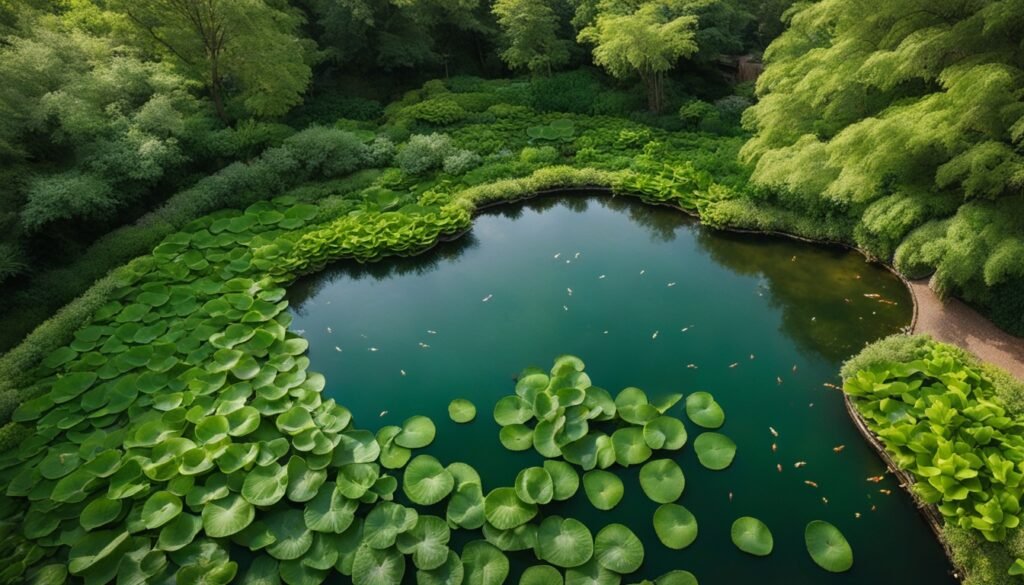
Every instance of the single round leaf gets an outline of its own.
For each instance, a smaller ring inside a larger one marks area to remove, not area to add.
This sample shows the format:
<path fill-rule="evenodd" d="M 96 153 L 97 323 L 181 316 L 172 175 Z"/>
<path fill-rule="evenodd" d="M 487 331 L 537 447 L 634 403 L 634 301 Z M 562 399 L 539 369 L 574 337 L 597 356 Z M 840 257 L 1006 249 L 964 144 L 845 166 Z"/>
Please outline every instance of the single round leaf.
<path fill-rule="evenodd" d="M 712 470 L 723 470 L 730 466 L 736 453 L 736 445 L 728 436 L 715 432 L 704 432 L 697 437 L 694 442 L 694 449 L 701 464 L 705 467 Z"/>
<path fill-rule="evenodd" d="M 515 481 L 515 493 L 524 502 L 531 504 L 548 504 L 554 496 L 554 486 L 552 476 L 542 467 L 530 467 L 519 472 Z"/>
<path fill-rule="evenodd" d="M 509 573 L 509 562 L 504 553 L 486 541 L 476 540 L 466 544 L 462 552 L 462 560 L 465 572 L 465 585 L 500 585 L 504 583 Z"/>
<path fill-rule="evenodd" d="M 518 497 L 514 488 L 508 487 L 493 489 L 486 497 L 484 503 L 484 510 L 487 521 L 500 530 L 507 530 L 525 523 L 532 519 L 537 514 L 537 506 L 523 501 Z"/>
<path fill-rule="evenodd" d="M 601 566 L 616 573 L 625 574 L 631 573 L 637 570 L 643 562 L 644 556 L 644 549 L 640 540 L 628 527 L 616 523 L 604 527 L 595 537 L 594 554 Z"/>
<path fill-rule="evenodd" d="M 705 428 L 714 429 L 721 427 L 724 423 L 725 419 L 724 411 L 711 394 L 707 392 L 701 391 L 689 395 L 686 399 L 686 408 L 687 416 L 696 424 Z"/>
<path fill-rule="evenodd" d="M 755 556 L 767 556 L 773 551 L 773 537 L 768 527 L 761 521 L 755 518 L 747 516 L 736 519 L 731 528 L 731 538 L 734 544 L 742 551 Z"/>
<path fill-rule="evenodd" d="M 538 530 L 535 551 L 537 557 L 554 565 L 565 568 L 577 567 L 587 562 L 593 554 L 593 540 L 590 530 L 581 522 L 571 518 L 565 519 L 559 516 L 548 516 L 541 524 Z"/>
<path fill-rule="evenodd" d="M 644 464 L 639 473 L 639 479 L 641 487 L 648 498 L 655 502 L 664 504 L 676 501 L 681 496 L 685 486 L 685 477 L 680 467 L 675 461 L 668 459 L 659 459 Z"/>
<path fill-rule="evenodd" d="M 451 473 L 434 457 L 427 455 L 419 455 L 411 460 L 405 469 L 402 483 L 403 491 L 413 503 L 426 506 L 436 504 L 449 495 L 454 487 L 454 479 Z"/>
<path fill-rule="evenodd" d="M 612 472 L 601 470 L 593 470 L 585 473 L 583 479 L 584 490 L 592 505 L 599 510 L 611 510 L 620 502 L 624 494 L 624 486 L 622 480 Z"/>
<path fill-rule="evenodd" d="M 474 404 L 468 400 L 464 399 L 455 399 L 450 402 L 448 409 L 449 416 L 453 422 L 464 424 L 472 421 L 476 415 L 476 408 Z"/>
<path fill-rule="evenodd" d="M 402 430 L 394 439 L 395 443 L 401 447 L 412 449 L 427 447 L 434 439 L 436 434 L 436 428 L 432 420 L 424 416 L 419 415 L 408 418 L 402 425 Z"/>
<path fill-rule="evenodd" d="M 805 529 L 805 542 L 807 550 L 814 562 L 827 571 L 838 573 L 847 571 L 853 566 L 853 551 L 845 537 L 836 526 L 824 521 L 816 520 L 809 523 Z"/>
<path fill-rule="evenodd" d="M 538 565 L 529 567 L 522 573 L 519 581 L 519 585 L 563 585 L 564 581 L 561 573 L 555 568 L 549 565 Z"/>
<path fill-rule="evenodd" d="M 686 548 L 695 540 L 698 534 L 698 527 L 696 519 L 691 512 L 681 505 L 675 504 L 664 504 L 655 511 L 653 521 L 655 531 L 660 541 L 668 548 L 677 550 Z"/>

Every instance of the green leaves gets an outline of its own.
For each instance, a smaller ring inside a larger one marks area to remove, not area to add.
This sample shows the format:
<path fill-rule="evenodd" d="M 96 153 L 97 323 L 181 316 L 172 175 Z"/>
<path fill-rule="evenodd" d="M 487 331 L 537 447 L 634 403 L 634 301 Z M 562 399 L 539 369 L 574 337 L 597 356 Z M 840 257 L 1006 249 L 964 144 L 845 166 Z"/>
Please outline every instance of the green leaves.
<path fill-rule="evenodd" d="M 684 507 L 676 504 L 664 504 L 655 511 L 653 522 L 655 531 L 660 541 L 668 548 L 677 550 L 686 548 L 695 540 L 698 534 L 698 527 L 696 519 L 690 511 Z"/>
<path fill-rule="evenodd" d="M 418 415 L 409 418 L 403 423 L 401 432 L 394 438 L 396 445 L 409 449 L 423 448 L 433 442 L 436 432 L 435 424 L 427 417 Z"/>
<path fill-rule="evenodd" d="M 583 479 L 585 493 L 593 506 L 600 510 L 609 510 L 618 505 L 624 494 L 624 486 L 621 479 L 613 473 L 602 470 L 593 470 L 585 473 Z"/>
<path fill-rule="evenodd" d="M 736 453 L 736 444 L 728 437 L 722 434 L 713 432 L 705 432 L 698 436 L 694 443 L 694 449 L 701 464 L 710 470 L 723 470 L 730 466 Z"/>
<path fill-rule="evenodd" d="M 474 404 L 468 400 L 464 399 L 455 399 L 450 402 L 448 409 L 449 416 L 453 422 L 464 424 L 472 421 L 476 415 L 476 408 Z"/>
<path fill-rule="evenodd" d="M 723 410 L 710 393 L 706 392 L 696 392 L 686 397 L 686 409 L 687 415 L 694 423 L 706 428 L 712 429 L 716 429 L 722 426 L 725 420 L 725 415 Z"/>
<path fill-rule="evenodd" d="M 590 531 L 584 524 L 571 518 L 567 519 L 557 516 L 548 516 L 541 524 L 537 533 L 537 541 L 535 551 L 538 558 L 559 567 L 568 568 L 580 566 L 587 562 L 593 554 L 594 546 Z"/>
<path fill-rule="evenodd" d="M 144 526 L 148 529 L 154 529 L 159 527 L 174 519 L 182 510 L 182 501 L 178 496 L 166 491 L 159 491 L 152 494 L 146 501 L 142 510 L 142 519 Z"/>
<path fill-rule="evenodd" d="M 202 524 L 204 532 L 209 536 L 215 538 L 227 537 L 238 533 L 251 524 L 255 516 L 254 506 L 238 494 L 231 494 L 223 498 L 208 502 L 202 507 Z"/>
<path fill-rule="evenodd" d="M 454 487 L 455 483 L 453 476 L 437 459 L 428 455 L 418 455 L 408 465 L 404 473 L 402 486 L 407 496 L 413 502 L 420 505 L 431 505 L 439 502 L 449 495 Z"/>
<path fill-rule="evenodd" d="M 805 529 L 805 542 L 808 552 L 815 563 L 827 571 L 836 573 L 848 571 L 853 566 L 853 552 L 845 537 L 834 525 L 820 520 L 816 520 L 809 523 Z"/>
<path fill-rule="evenodd" d="M 676 501 L 681 495 L 685 486 L 685 480 L 682 470 L 677 463 L 668 459 L 661 459 L 646 463 L 641 469 L 639 476 L 641 487 L 646 495 L 653 501 L 659 503 L 668 503 Z"/>
<path fill-rule="evenodd" d="M 766 525 L 761 521 L 752 517 L 742 517 L 734 521 L 731 530 L 731 537 L 734 544 L 742 551 L 755 556 L 767 556 L 772 552 L 774 543 L 772 534 Z"/>
<path fill-rule="evenodd" d="M 642 543 L 629 528 L 621 524 L 610 524 L 602 529 L 595 538 L 594 551 L 595 558 L 602 567 L 620 574 L 627 574 L 636 571 L 642 563 L 644 558 L 644 549 Z"/>
<path fill-rule="evenodd" d="M 486 497 L 484 503 L 484 511 L 488 522 L 496 528 L 503 530 L 514 528 L 532 519 L 537 514 L 537 508 L 535 504 L 525 502 L 518 497 L 514 488 L 504 487 L 492 490 Z"/>

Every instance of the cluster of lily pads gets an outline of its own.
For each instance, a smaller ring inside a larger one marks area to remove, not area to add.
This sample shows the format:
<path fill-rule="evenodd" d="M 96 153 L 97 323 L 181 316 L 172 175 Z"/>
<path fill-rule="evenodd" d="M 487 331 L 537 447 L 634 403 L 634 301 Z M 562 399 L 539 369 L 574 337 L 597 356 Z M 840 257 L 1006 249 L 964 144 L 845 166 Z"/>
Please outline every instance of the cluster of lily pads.
<path fill-rule="evenodd" d="M 557 141 L 566 141 L 571 140 L 574 136 L 576 131 L 574 122 L 570 119 L 556 119 L 545 125 L 530 126 L 527 130 L 527 134 L 531 140 Z"/>
<path fill-rule="evenodd" d="M 1002 541 L 1020 524 L 1022 516 L 1020 501 L 1024 494 L 1024 473 L 1021 469 L 1024 453 L 1023 420 L 1010 416 L 996 395 L 992 380 L 982 371 L 965 363 L 955 348 L 929 341 L 919 349 L 915 360 L 903 363 L 880 363 L 859 371 L 845 381 L 844 388 L 872 431 L 880 437 L 896 464 L 912 473 L 917 481 L 912 488 L 925 502 L 936 505 L 946 520 L 962 528 L 977 530 L 989 541 Z"/>

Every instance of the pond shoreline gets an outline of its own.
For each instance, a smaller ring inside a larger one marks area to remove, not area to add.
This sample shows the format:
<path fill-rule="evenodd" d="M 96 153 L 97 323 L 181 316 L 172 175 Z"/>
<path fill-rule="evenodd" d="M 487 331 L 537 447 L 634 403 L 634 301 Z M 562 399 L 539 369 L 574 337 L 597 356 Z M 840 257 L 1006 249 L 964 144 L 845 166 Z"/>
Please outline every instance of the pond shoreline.
<path fill-rule="evenodd" d="M 936 506 L 924 502 L 912 489 L 915 480 L 908 472 L 898 467 L 876 435 L 867 427 L 866 422 L 854 405 L 849 395 L 843 393 L 845 409 L 855 427 L 886 465 L 888 471 L 898 478 L 900 487 L 909 494 L 918 510 L 942 547 L 952 570 L 953 577 L 962 583 L 966 577 L 966 571 L 955 560 L 952 550 L 943 533 L 944 521 Z M 912 305 L 912 318 L 905 331 L 913 333 L 917 329 L 919 314 L 919 302 L 916 289 L 911 281 L 889 264 L 874 257 L 863 249 L 845 242 L 829 240 L 817 240 L 785 232 L 771 231 L 759 231 L 728 227 L 712 227 L 711 229 L 737 233 L 783 237 L 817 245 L 837 246 L 860 253 L 867 262 L 880 265 L 900 280 L 906 288 L 910 296 Z M 473 213 L 474 217 L 483 211 L 505 205 L 525 202 L 537 197 L 583 192 L 616 196 L 612 188 L 604 186 L 576 186 L 536 191 L 528 196 L 513 199 L 489 202 L 476 208 Z M 700 214 L 669 203 L 648 201 L 638 196 L 634 196 L 646 204 L 667 207 L 681 212 L 701 222 Z M 445 241 L 454 240 L 473 228 L 469 228 L 463 232 L 446 237 Z"/>

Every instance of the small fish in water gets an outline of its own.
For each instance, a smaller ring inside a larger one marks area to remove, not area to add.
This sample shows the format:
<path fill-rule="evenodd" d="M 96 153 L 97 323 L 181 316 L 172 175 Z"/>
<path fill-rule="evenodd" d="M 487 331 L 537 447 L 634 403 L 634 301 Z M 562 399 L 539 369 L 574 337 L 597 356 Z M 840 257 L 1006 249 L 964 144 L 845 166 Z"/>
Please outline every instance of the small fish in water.
<path fill-rule="evenodd" d="M 731 369 L 736 367 L 740 364 L 737 362 L 735 362 L 729 365 L 730 370 Z"/>
<path fill-rule="evenodd" d="M 690 329 L 694 327 L 694 325 L 689 325 L 691 326 L 687 326 L 681 329 L 681 332 L 686 332 Z"/>
<path fill-rule="evenodd" d="M 877 299 L 881 298 L 881 295 L 876 293 L 865 293 L 863 296 L 867 298 Z"/>
<path fill-rule="evenodd" d="M 809 408 L 813 408 L 814 407 L 814 403 L 812 402 L 813 403 L 809 403 Z"/>
<path fill-rule="evenodd" d="M 750 354 L 749 357 L 750 360 L 754 360 L 755 359 L 755 355 L 754 354 Z"/>
<path fill-rule="evenodd" d="M 782 473 L 783 469 L 781 464 L 777 464 L 777 471 L 780 473 Z"/>
<path fill-rule="evenodd" d="M 795 262 L 797 258 L 798 257 L 794 255 L 793 257 L 792 255 L 791 261 L 794 261 Z"/>
<path fill-rule="evenodd" d="M 389 411 L 388 410 L 384 410 L 380 413 L 379 417 L 383 417 L 388 414 Z"/>
<path fill-rule="evenodd" d="M 553 258 L 556 259 L 558 259 L 560 256 L 560 252 L 557 252 L 559 253 L 554 254 Z"/>
<path fill-rule="evenodd" d="M 860 519 L 861 517 L 861 513 L 859 512 L 855 512 L 854 517 L 855 515 L 855 519 Z"/>
<path fill-rule="evenodd" d="M 486 302 L 490 301 L 493 297 L 493 294 L 489 294 L 481 300 L 483 301 L 481 302 Z"/>
<path fill-rule="evenodd" d="M 687 365 L 687 368 L 692 369 L 696 369 L 699 367 L 695 364 L 691 363 Z"/>
<path fill-rule="evenodd" d="M 812 316 L 811 320 L 812 322 L 816 321 L 816 317 L 814 316 Z"/>
<path fill-rule="evenodd" d="M 867 481 L 870 482 L 875 483 L 879 483 L 885 479 L 883 475 L 878 475 L 876 476 L 872 476 L 867 478 Z"/>
<path fill-rule="evenodd" d="M 885 495 L 891 495 L 892 491 L 889 489 L 879 489 L 879 492 Z"/>
<path fill-rule="evenodd" d="M 772 437 L 778 437 L 779 435 L 775 428 L 771 426 L 769 428 L 770 433 L 774 436 Z"/>
<path fill-rule="evenodd" d="M 568 259 L 564 262 L 567 264 L 570 264 L 571 262 L 572 261 Z"/>
<path fill-rule="evenodd" d="M 777 385 L 781 385 L 782 383 L 782 378 L 778 376 L 777 377 Z"/>
<path fill-rule="evenodd" d="M 372 347 L 368 348 L 368 351 L 372 352 L 376 352 L 380 350 L 379 349 L 375 347 Z"/>
<path fill-rule="evenodd" d="M 840 390 L 842 389 L 838 386 L 834 384 L 827 382 L 822 384 L 824 387 L 836 390 Z"/>
<path fill-rule="evenodd" d="M 603 333 L 603 334 L 607 335 L 609 332 L 608 330 L 604 330 Z"/>
<path fill-rule="evenodd" d="M 669 282 L 667 285 L 667 287 L 672 287 L 676 286 L 677 283 L 675 282 Z"/>
<path fill-rule="evenodd" d="M 898 304 L 897 302 L 884 299 L 879 299 L 879 302 L 886 304 L 892 305 L 896 305 Z"/>
<path fill-rule="evenodd" d="M 841 444 L 833 448 L 834 453 L 840 453 L 845 449 L 845 445 Z"/>
<path fill-rule="evenodd" d="M 640 271 L 640 275 L 644 275 L 645 273 L 645 269 L 643 269 Z"/>
<path fill-rule="evenodd" d="M 327 327 L 326 330 L 327 333 L 329 334 L 333 333 L 333 331 L 331 327 Z"/>
<path fill-rule="evenodd" d="M 369 337 L 366 334 L 362 333 L 360 335 L 362 338 L 366 339 Z"/>
<path fill-rule="evenodd" d="M 606 275 L 602 274 L 603 275 L 599 275 L 598 279 L 605 279 L 606 277 Z"/>
<path fill-rule="evenodd" d="M 807 465 L 807 461 L 796 461 L 798 462 L 794 463 L 794 468 L 801 468 Z"/>
<path fill-rule="evenodd" d="M 657 330 L 653 333 L 652 338 L 652 340 L 656 339 L 658 337 L 659 331 Z"/>
<path fill-rule="evenodd" d="M 570 288 L 567 288 L 567 290 L 568 296 L 572 296 L 573 292 L 574 291 Z"/>
<path fill-rule="evenodd" d="M 430 345 L 423 342 L 419 342 L 418 345 L 422 348 L 429 348 L 430 346 Z"/>
<path fill-rule="evenodd" d="M 872 504 L 871 509 L 872 512 L 877 511 L 877 506 Z"/>
<path fill-rule="evenodd" d="M 569 311 L 569 310 L 568 306 L 564 305 L 563 306 L 564 311 Z"/>
<path fill-rule="evenodd" d="M 437 333 L 437 331 L 433 330 L 427 330 L 427 333 L 432 335 L 436 335 Z"/>
<path fill-rule="evenodd" d="M 580 252 L 576 252 L 574 255 L 574 259 L 578 259 L 581 253 Z"/>
<path fill-rule="evenodd" d="M 817 488 L 819 487 L 817 483 L 813 481 L 809 480 L 804 480 L 805 484 L 811 487 Z"/>
<path fill-rule="evenodd" d="M 861 275 L 858 274 L 853 278 L 857 279 L 861 279 Z"/>
<path fill-rule="evenodd" d="M 822 497 L 822 500 L 825 505 L 827 505 L 829 502 L 827 498 L 828 497 Z"/>
<path fill-rule="evenodd" d="M 797 372 L 798 368 L 796 364 L 795 363 L 792 367 L 792 372 L 795 373 Z"/>
<path fill-rule="evenodd" d="M 405 376 L 407 375 L 405 370 L 404 369 L 400 369 L 400 375 L 404 377 Z"/>
<path fill-rule="evenodd" d="M 733 491 L 732 493 L 731 490 L 728 494 L 728 498 L 730 502 L 732 502 L 734 497 Z"/>
<path fill-rule="evenodd" d="M 776 443 L 772 443 L 771 448 L 773 453 L 776 453 L 778 448 Z"/>
<path fill-rule="evenodd" d="M 338 346 L 334 346 L 335 351 L 338 352 L 342 352 L 342 349 Z"/>

